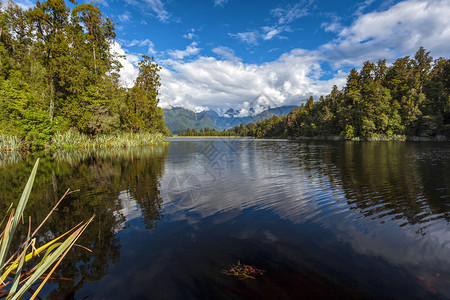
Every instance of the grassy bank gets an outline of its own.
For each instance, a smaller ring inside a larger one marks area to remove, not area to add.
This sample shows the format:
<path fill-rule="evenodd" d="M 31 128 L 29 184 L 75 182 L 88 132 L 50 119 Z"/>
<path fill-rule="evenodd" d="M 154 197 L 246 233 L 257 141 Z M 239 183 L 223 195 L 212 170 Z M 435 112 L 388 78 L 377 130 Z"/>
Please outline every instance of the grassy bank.
<path fill-rule="evenodd" d="M 438 136 L 420 137 L 416 136 L 394 135 L 389 136 L 385 135 L 375 135 L 369 138 L 359 137 L 355 137 L 348 139 L 341 136 L 324 136 L 302 137 L 298 137 L 294 140 L 306 140 L 329 141 L 343 141 L 347 140 L 352 141 L 372 141 L 370 142 L 377 141 L 383 142 L 390 141 L 406 141 L 425 142 L 450 141 L 447 137 L 439 135 Z"/>
<path fill-rule="evenodd" d="M 160 144 L 164 142 L 165 136 L 160 133 L 124 133 L 105 135 L 89 136 L 75 132 L 68 131 L 63 133 L 56 133 L 50 141 L 44 145 L 44 148 L 57 149 L 63 149 L 67 150 L 72 149 L 86 149 L 109 148 L 122 148 L 138 146 Z M 0 135 L 0 152 L 9 152 L 29 149 L 31 145 L 28 145 L 22 140 L 18 136 Z"/>
<path fill-rule="evenodd" d="M 69 132 L 55 134 L 48 148 L 57 149 L 85 149 L 108 148 L 122 148 L 139 146 L 159 144 L 164 142 L 165 136 L 160 133 L 123 133 L 111 135 L 99 135 L 92 137 L 78 133 L 69 131 Z"/>
<path fill-rule="evenodd" d="M 248 138 L 250 137 L 234 136 L 182 136 L 174 135 L 173 138 L 193 139 L 198 138 L 208 138 L 208 139 L 212 138 L 216 139 L 233 138 Z"/>

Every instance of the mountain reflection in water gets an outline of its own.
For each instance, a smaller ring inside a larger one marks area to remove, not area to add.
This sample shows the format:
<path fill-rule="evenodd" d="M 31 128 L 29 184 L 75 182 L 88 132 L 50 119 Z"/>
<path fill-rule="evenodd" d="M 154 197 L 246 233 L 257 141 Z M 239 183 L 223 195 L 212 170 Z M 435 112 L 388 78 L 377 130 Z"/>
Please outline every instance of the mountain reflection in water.
<path fill-rule="evenodd" d="M 71 280 L 53 280 L 42 294 L 51 298 L 171 298 L 406 298 L 450 298 L 450 233 L 449 229 L 450 183 L 450 148 L 448 143 L 371 142 L 299 142 L 276 140 L 217 139 L 172 139 L 169 145 L 144 148 L 44 154 L 28 209 L 34 223 L 42 219 L 68 187 L 81 190 L 69 196 L 41 231 L 42 242 L 96 213 L 96 218 L 79 243 L 92 249 L 93 254 L 76 248 L 61 266 L 60 275 Z M 18 198 L 37 154 L 28 156 L 1 157 L 0 209 L 5 212 L 11 200 Z M 265 274 L 254 280 L 237 280 L 220 272 L 238 261 L 265 270 Z"/>

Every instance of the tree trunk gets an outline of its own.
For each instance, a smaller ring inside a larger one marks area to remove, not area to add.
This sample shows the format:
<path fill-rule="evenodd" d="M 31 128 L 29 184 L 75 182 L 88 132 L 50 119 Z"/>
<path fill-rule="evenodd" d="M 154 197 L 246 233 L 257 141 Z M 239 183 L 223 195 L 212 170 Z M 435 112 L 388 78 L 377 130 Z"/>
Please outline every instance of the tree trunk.
<path fill-rule="evenodd" d="M 54 80 L 55 79 L 51 78 L 50 83 L 50 96 L 49 113 L 49 117 L 51 123 L 53 120 L 54 101 Z"/>

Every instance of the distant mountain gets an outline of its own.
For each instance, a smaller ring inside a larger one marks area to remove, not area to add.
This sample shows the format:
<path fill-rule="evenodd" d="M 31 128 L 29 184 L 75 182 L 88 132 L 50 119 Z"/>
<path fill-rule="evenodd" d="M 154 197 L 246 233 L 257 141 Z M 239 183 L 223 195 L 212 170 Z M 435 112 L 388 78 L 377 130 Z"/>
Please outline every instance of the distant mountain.
<path fill-rule="evenodd" d="M 256 123 L 263 120 L 270 118 L 271 118 L 277 114 L 271 112 L 270 110 L 267 110 L 257 115 L 253 118 L 251 120 L 249 123 Z"/>
<path fill-rule="evenodd" d="M 237 117 L 240 111 L 236 111 L 232 109 L 230 109 L 225 112 L 224 116 L 221 116 L 216 112 L 212 110 L 204 111 L 202 113 L 209 117 L 216 125 L 220 127 L 225 129 L 232 128 L 232 127 L 240 125 L 240 123 L 242 123 L 246 124 L 250 122 L 253 118 L 254 117 Z"/>
<path fill-rule="evenodd" d="M 295 106 L 281 106 L 283 107 L 270 108 L 257 115 L 242 117 L 238 117 L 240 111 L 231 108 L 226 111 L 222 117 L 215 111 L 209 110 L 198 113 L 179 107 L 168 109 L 164 109 L 165 122 L 171 132 L 177 133 L 178 129 L 195 128 L 199 130 L 206 127 L 213 128 L 220 130 L 232 128 L 241 124 L 255 123 L 262 120 L 273 117 L 275 115 L 279 117 L 284 114 L 288 114 Z M 254 108 L 249 108 L 250 113 L 254 113 Z"/>
<path fill-rule="evenodd" d="M 268 109 L 268 111 L 278 116 L 279 117 L 284 114 L 285 115 L 286 115 L 296 107 L 298 106 L 282 106 L 280 107 L 272 108 Z"/>
<path fill-rule="evenodd" d="M 185 109 L 180 107 L 176 107 L 171 109 L 163 109 L 164 114 L 165 118 L 165 123 L 169 128 L 172 133 L 177 133 L 178 129 L 182 130 L 188 128 L 195 128 L 199 130 L 206 127 L 211 128 L 218 130 L 222 130 L 222 128 L 218 126 L 206 115 L 202 113 L 196 113 L 190 110 Z"/>

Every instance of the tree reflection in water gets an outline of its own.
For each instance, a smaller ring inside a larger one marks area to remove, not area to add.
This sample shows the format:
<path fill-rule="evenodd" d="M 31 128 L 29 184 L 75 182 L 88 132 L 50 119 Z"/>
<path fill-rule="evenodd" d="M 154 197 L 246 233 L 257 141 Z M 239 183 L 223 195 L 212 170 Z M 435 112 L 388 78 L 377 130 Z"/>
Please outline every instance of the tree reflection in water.
<path fill-rule="evenodd" d="M 424 235 L 431 221 L 444 218 L 449 223 L 450 218 L 447 195 L 450 190 L 450 162 L 444 152 L 448 150 L 444 147 L 436 147 L 434 143 L 374 142 L 357 142 L 327 143 L 319 143 L 312 142 L 301 144 L 300 151 L 302 158 L 300 162 L 302 169 L 312 172 L 319 172 L 322 176 L 326 176 L 332 185 L 343 187 L 349 207 L 357 210 L 366 217 L 374 219 L 380 219 L 382 223 L 395 220 L 401 220 L 400 226 L 413 225 L 419 225 L 416 233 Z M 437 164 L 433 164 L 433 160 L 429 156 L 435 156 Z M 319 167 L 316 162 L 321 162 Z"/>
<path fill-rule="evenodd" d="M 41 221 L 67 188 L 78 191 L 69 195 L 40 231 L 38 244 L 42 244 L 53 237 L 61 234 L 70 228 L 94 214 L 96 215 L 94 221 L 80 238 L 78 243 L 91 249 L 92 253 L 77 247 L 70 252 L 59 268 L 59 276 L 69 280 L 53 280 L 48 287 L 53 289 L 48 295 L 53 299 L 73 298 L 76 291 L 80 289 L 86 281 L 97 281 L 107 273 L 109 264 L 118 262 L 120 254 L 120 242 L 115 234 L 123 228 L 130 217 L 127 213 L 130 203 L 125 203 L 127 199 L 138 205 L 147 229 L 153 228 L 162 216 L 160 212 L 162 202 L 159 181 L 163 174 L 165 158 L 168 152 L 168 145 L 122 149 L 112 149 L 93 151 L 69 151 L 49 153 L 34 153 L 27 156 L 13 154 L 9 160 L 7 156 L 0 166 L 0 211 L 4 213 L 13 199 L 18 199 L 37 155 L 41 157 L 41 163 L 25 215 L 31 215 L 34 227 Z M 24 227 L 16 233 L 22 237 L 27 234 Z M 122 195 L 127 194 L 126 200 Z"/>

